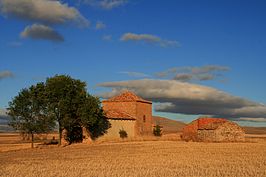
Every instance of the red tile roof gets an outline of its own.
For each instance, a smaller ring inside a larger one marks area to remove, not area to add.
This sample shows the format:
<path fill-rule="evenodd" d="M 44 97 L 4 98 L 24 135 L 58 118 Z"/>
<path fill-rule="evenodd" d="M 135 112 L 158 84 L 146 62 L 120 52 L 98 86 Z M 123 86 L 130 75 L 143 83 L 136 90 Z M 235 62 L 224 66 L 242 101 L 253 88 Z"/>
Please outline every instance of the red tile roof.
<path fill-rule="evenodd" d="M 200 118 L 193 121 L 183 128 L 183 132 L 197 132 L 197 130 L 216 130 L 218 127 L 226 122 L 228 122 L 228 120 L 220 118 Z"/>
<path fill-rule="evenodd" d="M 105 112 L 107 119 L 112 119 L 127 120 L 136 120 L 136 118 L 124 112 L 123 112 L 116 110 L 109 110 Z"/>
<path fill-rule="evenodd" d="M 203 130 L 203 129 L 210 130 L 214 130 L 218 128 L 218 127 L 226 122 L 228 122 L 228 120 L 220 118 L 200 118 L 196 121 L 198 121 L 198 129 Z"/>
<path fill-rule="evenodd" d="M 143 99 L 138 96 L 132 92 L 128 91 L 126 91 L 124 92 L 119 95 L 113 97 L 107 100 L 102 101 L 104 102 L 141 102 L 150 103 L 152 102 Z"/>

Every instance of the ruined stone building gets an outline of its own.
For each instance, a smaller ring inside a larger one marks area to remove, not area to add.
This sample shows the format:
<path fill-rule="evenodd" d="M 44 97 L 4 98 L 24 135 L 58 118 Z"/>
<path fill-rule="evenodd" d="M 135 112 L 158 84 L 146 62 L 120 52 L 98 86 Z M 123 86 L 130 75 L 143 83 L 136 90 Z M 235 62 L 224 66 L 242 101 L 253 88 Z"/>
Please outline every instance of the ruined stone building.
<path fill-rule="evenodd" d="M 152 135 L 152 102 L 143 99 L 139 97 L 130 91 L 126 91 L 117 96 L 111 98 L 106 100 L 102 101 L 103 106 L 103 110 L 104 110 L 107 118 L 111 124 L 111 128 L 107 130 L 107 134 L 103 137 L 119 137 L 119 130 L 123 130 L 127 131 L 128 137 L 133 137 L 147 135 Z"/>
<path fill-rule="evenodd" d="M 193 121 L 189 124 L 183 128 L 183 132 L 182 133 L 181 138 L 186 141 L 195 141 L 214 142 L 239 142 L 244 141 L 245 137 L 245 134 L 242 128 L 235 123 L 227 120 L 226 119 L 216 118 L 200 118 L 198 119 Z"/>

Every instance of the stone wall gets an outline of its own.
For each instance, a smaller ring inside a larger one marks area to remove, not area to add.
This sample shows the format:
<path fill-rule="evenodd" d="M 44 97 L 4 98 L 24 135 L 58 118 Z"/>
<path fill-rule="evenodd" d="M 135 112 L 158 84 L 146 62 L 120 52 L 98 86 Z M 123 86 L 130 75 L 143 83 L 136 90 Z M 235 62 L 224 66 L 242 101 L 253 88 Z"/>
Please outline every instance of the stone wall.
<path fill-rule="evenodd" d="M 245 141 L 245 135 L 243 131 L 240 127 L 233 124 L 230 123 L 232 122 L 227 122 L 217 128 L 216 130 L 198 130 L 197 133 L 197 141 L 210 142 L 241 142 Z"/>
<path fill-rule="evenodd" d="M 241 142 L 245 141 L 245 134 L 244 130 L 235 123 L 231 122 L 227 122 L 217 128 L 215 131 L 216 133 L 217 141 L 222 142 Z"/>
<path fill-rule="evenodd" d="M 136 128 L 136 132 L 138 132 L 138 135 L 151 135 L 152 133 L 152 104 L 141 102 L 137 102 L 137 115 Z"/>
<path fill-rule="evenodd" d="M 195 120 L 193 121 L 189 124 L 184 127 L 182 131 L 181 138 L 182 140 L 187 141 L 191 141 L 189 140 L 196 141 L 197 137 L 198 124 L 198 120 Z"/>
<path fill-rule="evenodd" d="M 181 137 L 181 138 L 186 141 L 195 141 L 214 142 L 241 142 L 245 140 L 245 133 L 242 128 L 235 123 L 229 121 L 225 119 L 203 118 L 198 119 L 193 121 L 185 127 L 184 126 L 183 131 Z"/>
<path fill-rule="evenodd" d="M 119 102 L 113 101 L 115 102 L 107 101 L 103 101 L 103 108 L 105 111 L 112 110 L 116 110 L 127 113 L 128 114 L 135 118 L 136 118 L 134 129 L 135 136 L 150 135 L 152 134 L 152 104 L 150 103 L 138 101 L 123 101 Z"/>
<path fill-rule="evenodd" d="M 198 130 L 197 133 L 196 141 L 205 142 L 217 142 L 217 132 L 216 134 L 215 130 L 206 130 L 202 129 L 204 130 Z"/>
<path fill-rule="evenodd" d="M 110 127 L 107 131 L 107 134 L 104 135 L 104 138 L 120 138 L 119 131 L 122 129 L 126 131 L 129 138 L 135 136 L 135 128 L 134 130 L 136 120 L 122 120 L 108 119 L 111 124 L 111 129 Z"/>

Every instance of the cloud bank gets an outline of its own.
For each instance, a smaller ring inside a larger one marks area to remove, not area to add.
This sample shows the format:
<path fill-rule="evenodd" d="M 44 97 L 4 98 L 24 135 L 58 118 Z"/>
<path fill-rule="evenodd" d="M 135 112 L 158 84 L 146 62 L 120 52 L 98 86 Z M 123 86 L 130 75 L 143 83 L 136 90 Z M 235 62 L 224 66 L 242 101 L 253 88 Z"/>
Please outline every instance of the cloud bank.
<path fill-rule="evenodd" d="M 197 115 L 201 114 L 206 115 L 212 115 L 218 117 L 237 119 L 242 118 L 254 118 L 252 119 L 261 118 L 266 118 L 266 106 L 246 99 L 231 95 L 222 91 L 213 88 L 195 84 L 181 82 L 173 80 L 158 80 L 144 79 L 142 80 L 137 80 L 114 82 L 108 82 L 99 84 L 98 86 L 105 87 L 114 89 L 110 92 L 105 93 L 98 95 L 104 98 L 108 98 L 117 94 L 123 89 L 128 89 L 133 91 L 144 98 L 159 103 L 155 108 L 156 111 L 164 112 L 177 113 L 187 114 L 192 115 Z"/>
<path fill-rule="evenodd" d="M 140 34 L 130 33 L 126 33 L 121 36 L 120 40 L 125 42 L 128 41 L 135 41 L 148 43 L 152 44 L 156 44 L 162 47 L 178 47 L 180 46 L 178 42 L 176 41 L 165 40 L 160 38 L 160 37 L 154 35 L 148 34 Z"/>
<path fill-rule="evenodd" d="M 23 38 L 30 38 L 34 39 L 49 40 L 57 42 L 61 42 L 65 40 L 64 39 L 59 33 L 55 31 L 51 28 L 47 26 L 39 24 L 34 24 L 31 26 L 27 26 L 24 30 L 20 35 Z"/>
<path fill-rule="evenodd" d="M 156 73 L 155 75 L 160 78 L 166 78 L 170 79 L 184 82 L 195 81 L 203 81 L 212 80 L 223 79 L 223 74 L 221 74 L 230 70 L 230 68 L 229 67 L 216 65 L 204 65 L 206 66 L 194 67 L 177 67 L 168 69 L 168 70 Z"/>

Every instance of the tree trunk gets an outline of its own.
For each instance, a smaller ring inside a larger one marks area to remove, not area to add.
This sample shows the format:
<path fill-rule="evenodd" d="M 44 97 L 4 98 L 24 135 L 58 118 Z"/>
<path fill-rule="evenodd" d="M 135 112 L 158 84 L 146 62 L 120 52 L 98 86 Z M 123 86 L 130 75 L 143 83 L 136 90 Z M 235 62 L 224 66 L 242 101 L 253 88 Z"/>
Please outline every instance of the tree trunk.
<path fill-rule="evenodd" d="M 61 145 L 62 131 L 61 124 L 59 122 L 59 136 L 58 145 L 60 146 Z"/>
<path fill-rule="evenodd" d="M 34 135 L 35 134 L 31 133 L 31 148 L 35 147 L 34 146 Z"/>

